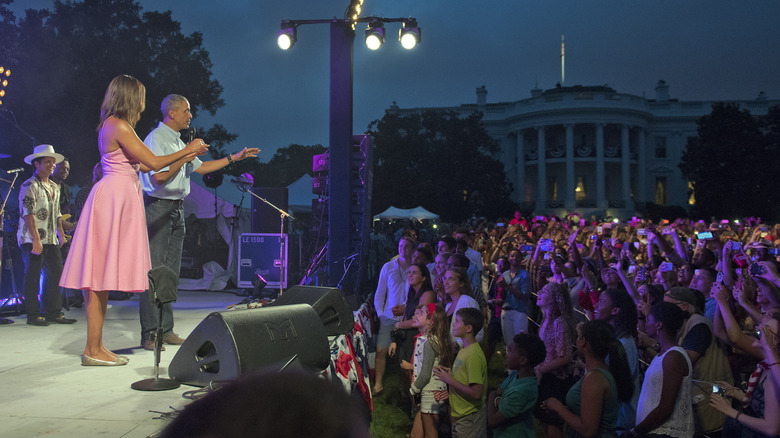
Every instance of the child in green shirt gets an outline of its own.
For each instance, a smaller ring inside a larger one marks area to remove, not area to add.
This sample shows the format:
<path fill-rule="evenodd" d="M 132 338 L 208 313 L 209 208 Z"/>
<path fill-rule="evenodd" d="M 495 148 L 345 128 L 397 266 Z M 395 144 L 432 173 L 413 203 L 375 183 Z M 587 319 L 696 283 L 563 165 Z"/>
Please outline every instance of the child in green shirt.
<path fill-rule="evenodd" d="M 463 343 L 463 347 L 458 353 L 451 370 L 445 367 L 439 366 L 434 368 L 434 374 L 442 381 L 449 384 L 452 430 L 453 438 L 482 438 L 487 436 L 487 422 L 485 402 L 487 393 L 487 363 L 483 352 L 475 337 L 476 333 L 483 327 L 484 319 L 480 310 L 473 308 L 461 308 L 456 312 L 452 330 L 454 336 L 461 339 Z"/>

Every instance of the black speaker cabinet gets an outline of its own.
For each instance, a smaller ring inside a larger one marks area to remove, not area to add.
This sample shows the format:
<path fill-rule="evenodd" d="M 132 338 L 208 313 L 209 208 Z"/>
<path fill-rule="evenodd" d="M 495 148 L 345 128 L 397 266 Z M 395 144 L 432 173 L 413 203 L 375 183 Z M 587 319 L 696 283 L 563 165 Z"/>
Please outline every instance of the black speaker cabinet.
<path fill-rule="evenodd" d="M 224 381 L 234 379 L 247 372 L 272 365 L 281 365 L 295 359 L 304 367 L 320 371 L 330 364 L 330 353 L 328 341 L 323 324 L 313 308 L 305 303 L 280 307 L 268 307 L 211 313 L 196 327 L 179 349 L 170 364 L 168 373 L 171 378 L 189 385 L 205 386 L 214 381 Z"/>
<path fill-rule="evenodd" d="M 311 305 L 325 326 L 327 336 L 336 336 L 352 332 L 354 325 L 354 316 L 341 290 L 336 288 L 309 286 L 293 286 L 282 293 L 280 297 L 276 299 L 272 306 L 283 306 L 302 303 Z"/>
<path fill-rule="evenodd" d="M 252 233 L 280 233 L 281 219 L 279 211 L 273 208 L 254 196 L 252 196 L 252 218 L 251 227 Z M 286 212 L 288 211 L 288 191 L 287 187 L 257 187 L 252 189 L 252 192 L 265 199 L 280 209 Z M 288 232 L 288 221 L 285 221 L 284 229 L 284 233 Z"/>

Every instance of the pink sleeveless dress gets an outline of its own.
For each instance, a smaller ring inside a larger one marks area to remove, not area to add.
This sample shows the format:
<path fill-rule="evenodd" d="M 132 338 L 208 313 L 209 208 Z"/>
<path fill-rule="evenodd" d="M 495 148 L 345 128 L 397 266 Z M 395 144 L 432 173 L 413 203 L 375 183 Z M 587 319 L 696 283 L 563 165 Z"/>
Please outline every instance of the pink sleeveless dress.
<path fill-rule="evenodd" d="M 148 288 L 148 272 L 151 268 L 148 238 L 141 184 L 138 177 L 140 165 L 120 148 L 101 157 L 103 178 L 94 185 L 89 194 L 76 227 L 59 285 L 66 288 L 106 291 L 142 292 Z"/>

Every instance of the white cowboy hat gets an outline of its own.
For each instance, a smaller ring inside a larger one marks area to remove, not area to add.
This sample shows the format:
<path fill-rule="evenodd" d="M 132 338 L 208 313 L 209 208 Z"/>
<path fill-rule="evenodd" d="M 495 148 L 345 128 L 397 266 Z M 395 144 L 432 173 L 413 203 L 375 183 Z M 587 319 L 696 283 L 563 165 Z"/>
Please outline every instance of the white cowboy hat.
<path fill-rule="evenodd" d="M 35 146 L 34 153 L 25 157 L 24 160 L 27 164 L 32 164 L 32 161 L 40 157 L 51 157 L 55 158 L 55 164 L 60 162 L 64 160 L 64 156 L 58 153 L 55 153 L 53 146 L 46 144 Z"/>

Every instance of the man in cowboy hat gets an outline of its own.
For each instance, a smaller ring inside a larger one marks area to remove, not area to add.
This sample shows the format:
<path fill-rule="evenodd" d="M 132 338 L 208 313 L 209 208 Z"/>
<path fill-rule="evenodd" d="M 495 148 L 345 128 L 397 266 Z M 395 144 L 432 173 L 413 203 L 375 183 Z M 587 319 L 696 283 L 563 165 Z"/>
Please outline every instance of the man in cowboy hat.
<path fill-rule="evenodd" d="M 63 160 L 63 156 L 55 152 L 52 145 L 39 145 L 34 148 L 34 153 L 25 157 L 24 161 L 34 167 L 34 175 L 21 185 L 19 196 L 20 210 L 20 223 L 18 228 L 17 237 L 26 269 L 23 288 L 27 315 L 27 325 L 46 326 L 51 323 L 70 324 L 77 320 L 65 318 L 61 311 L 62 301 L 58 284 L 63 267 L 60 247 L 64 242 L 64 234 L 60 221 L 60 188 L 50 178 L 57 164 Z M 38 296 L 41 272 L 44 268 L 49 280 L 43 293 L 45 311 L 42 313 Z"/>

